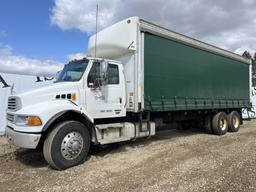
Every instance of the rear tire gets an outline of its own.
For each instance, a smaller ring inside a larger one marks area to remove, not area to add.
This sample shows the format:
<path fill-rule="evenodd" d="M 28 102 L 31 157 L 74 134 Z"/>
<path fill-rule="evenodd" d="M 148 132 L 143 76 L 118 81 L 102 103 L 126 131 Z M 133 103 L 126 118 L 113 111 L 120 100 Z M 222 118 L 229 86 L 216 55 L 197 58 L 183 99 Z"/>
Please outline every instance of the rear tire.
<path fill-rule="evenodd" d="M 228 131 L 231 132 L 238 132 L 240 128 L 241 118 L 238 112 L 236 111 L 232 111 L 232 112 L 228 114 Z"/>
<path fill-rule="evenodd" d="M 212 125 L 213 133 L 217 135 L 225 135 L 227 133 L 228 129 L 228 123 L 227 116 L 225 112 L 218 112 L 218 113 L 214 115 L 212 121 Z"/>
<path fill-rule="evenodd" d="M 206 116 L 204 120 L 204 128 L 206 133 L 211 134 L 213 133 L 212 128 L 212 115 L 210 114 Z"/>
<path fill-rule="evenodd" d="M 82 123 L 75 121 L 68 121 L 59 124 L 48 134 L 44 143 L 43 152 L 46 161 L 55 169 L 60 170 L 64 170 L 82 163 L 85 161 L 89 151 L 90 145 L 90 135 L 88 129 Z"/>

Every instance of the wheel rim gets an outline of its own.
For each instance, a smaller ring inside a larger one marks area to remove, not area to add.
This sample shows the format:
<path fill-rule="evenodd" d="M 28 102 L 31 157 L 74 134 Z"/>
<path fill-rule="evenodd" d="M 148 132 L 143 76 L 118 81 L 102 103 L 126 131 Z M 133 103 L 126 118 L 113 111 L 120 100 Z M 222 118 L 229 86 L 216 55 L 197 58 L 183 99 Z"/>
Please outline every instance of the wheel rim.
<path fill-rule="evenodd" d="M 77 132 L 70 132 L 63 138 L 61 146 L 61 153 L 64 158 L 68 160 L 72 160 L 76 158 L 80 155 L 83 148 L 83 138 L 81 134 Z"/>
<path fill-rule="evenodd" d="M 225 118 L 221 118 L 220 123 L 220 127 L 223 132 L 227 127 L 227 120 Z"/>
<path fill-rule="evenodd" d="M 239 120 L 240 119 L 236 116 L 234 116 L 233 119 L 233 124 L 234 128 L 238 128 L 240 123 Z"/>

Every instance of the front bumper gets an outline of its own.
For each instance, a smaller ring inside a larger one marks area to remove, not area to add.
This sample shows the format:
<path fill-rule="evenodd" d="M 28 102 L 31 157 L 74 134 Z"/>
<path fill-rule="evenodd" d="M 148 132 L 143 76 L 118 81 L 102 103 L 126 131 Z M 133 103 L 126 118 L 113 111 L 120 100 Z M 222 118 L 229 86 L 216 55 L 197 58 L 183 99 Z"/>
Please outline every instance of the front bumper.
<path fill-rule="evenodd" d="M 6 127 L 6 131 L 5 133 L 8 140 L 10 144 L 14 145 L 18 147 L 31 149 L 35 149 L 37 146 L 40 140 L 41 136 L 41 134 L 35 134 L 25 133 L 17 132 L 8 127 Z"/>

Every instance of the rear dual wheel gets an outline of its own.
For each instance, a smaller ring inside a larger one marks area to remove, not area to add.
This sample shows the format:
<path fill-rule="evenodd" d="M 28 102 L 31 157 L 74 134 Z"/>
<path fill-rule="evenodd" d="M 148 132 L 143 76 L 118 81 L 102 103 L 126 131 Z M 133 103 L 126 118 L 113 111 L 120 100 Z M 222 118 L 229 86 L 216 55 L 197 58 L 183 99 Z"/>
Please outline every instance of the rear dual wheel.
<path fill-rule="evenodd" d="M 225 112 L 219 112 L 213 116 L 212 123 L 212 129 L 214 134 L 219 135 L 223 135 L 227 133 L 228 129 L 228 120 L 227 116 Z"/>
<path fill-rule="evenodd" d="M 223 135 L 227 133 L 227 131 L 232 132 L 238 132 L 240 127 L 241 119 L 241 118 L 238 112 L 237 111 L 233 111 L 228 114 L 228 115 L 224 112 L 219 112 L 214 115 L 209 114 L 205 119 L 205 124 L 204 126 L 207 133 L 213 133 L 217 135 Z"/>
<path fill-rule="evenodd" d="M 231 132 L 238 132 L 240 128 L 241 120 L 241 118 L 238 112 L 236 111 L 231 111 L 233 112 L 229 113 L 228 118 L 228 124 L 229 126 L 228 131 Z"/>

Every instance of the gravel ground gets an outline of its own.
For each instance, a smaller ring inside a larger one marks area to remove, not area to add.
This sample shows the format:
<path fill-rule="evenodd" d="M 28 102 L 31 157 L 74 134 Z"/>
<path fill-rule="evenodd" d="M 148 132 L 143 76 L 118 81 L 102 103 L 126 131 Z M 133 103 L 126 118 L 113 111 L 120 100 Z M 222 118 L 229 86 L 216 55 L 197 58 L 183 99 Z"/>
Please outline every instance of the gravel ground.
<path fill-rule="evenodd" d="M 156 136 L 150 139 L 145 139 L 133 142 L 112 145 L 104 147 L 94 147 L 91 151 L 87 162 L 79 166 L 63 171 L 57 171 L 50 169 L 44 160 L 41 152 L 31 150 L 17 149 L 8 145 L 4 137 L 0 137 L 0 191 L 20 191 L 89 191 L 136 191 L 140 192 L 147 191 L 192 191 L 221 191 L 225 192 L 232 191 L 256 191 L 256 121 L 248 121 L 242 126 L 239 133 L 229 133 L 222 137 L 204 134 L 201 130 L 191 129 L 186 131 L 170 130 L 161 132 Z"/>

